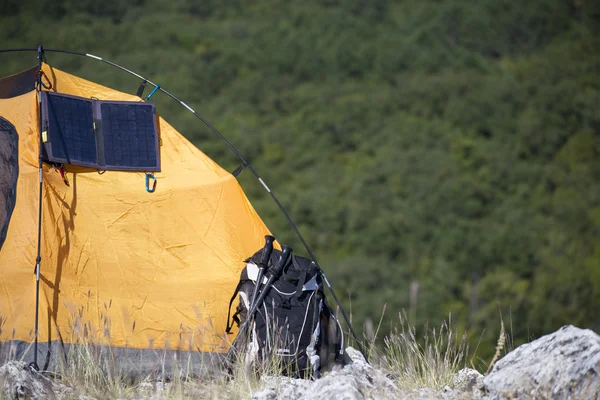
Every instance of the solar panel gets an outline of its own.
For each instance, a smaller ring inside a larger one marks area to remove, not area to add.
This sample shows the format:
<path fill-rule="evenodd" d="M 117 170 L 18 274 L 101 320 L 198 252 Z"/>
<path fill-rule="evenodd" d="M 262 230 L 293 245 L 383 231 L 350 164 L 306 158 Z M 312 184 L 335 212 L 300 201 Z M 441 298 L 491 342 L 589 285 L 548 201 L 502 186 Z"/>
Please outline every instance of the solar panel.
<path fill-rule="evenodd" d="M 104 140 L 104 151 L 105 163 L 115 167 L 134 168 L 149 170 L 157 166 L 157 151 L 156 118 L 153 105 L 146 103 L 127 104 L 103 102 L 101 106 L 101 123 Z"/>
<path fill-rule="evenodd" d="M 158 133 L 155 106 L 150 103 L 94 100 L 73 96 L 43 91 L 43 116 L 44 128 L 46 132 L 44 146 L 46 161 L 64 163 L 108 170 L 153 171 L 160 171 Z"/>
<path fill-rule="evenodd" d="M 48 142 L 46 147 L 48 154 L 52 156 L 53 160 L 62 163 L 90 166 L 96 165 L 96 140 L 93 123 L 92 101 L 63 95 L 49 95 L 45 104 L 46 112 L 46 129 Z"/>

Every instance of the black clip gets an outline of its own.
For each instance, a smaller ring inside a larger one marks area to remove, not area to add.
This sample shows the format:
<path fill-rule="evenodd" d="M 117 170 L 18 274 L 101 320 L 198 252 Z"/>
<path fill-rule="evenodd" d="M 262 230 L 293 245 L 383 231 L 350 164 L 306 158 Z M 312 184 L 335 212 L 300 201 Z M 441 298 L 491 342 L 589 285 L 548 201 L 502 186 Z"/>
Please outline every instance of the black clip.
<path fill-rule="evenodd" d="M 142 95 L 144 91 L 147 84 L 147 80 L 143 79 L 145 80 L 142 80 L 137 90 L 136 95 L 138 97 L 142 98 Z"/>

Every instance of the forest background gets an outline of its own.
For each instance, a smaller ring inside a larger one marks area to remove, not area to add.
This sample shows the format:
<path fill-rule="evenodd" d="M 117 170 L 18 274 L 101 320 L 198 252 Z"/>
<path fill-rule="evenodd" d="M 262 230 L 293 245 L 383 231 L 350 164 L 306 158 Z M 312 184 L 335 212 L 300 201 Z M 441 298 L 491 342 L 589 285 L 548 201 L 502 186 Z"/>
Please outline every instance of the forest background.
<path fill-rule="evenodd" d="M 453 326 L 479 346 L 478 356 L 490 359 L 503 317 L 514 346 L 568 324 L 600 330 L 600 1 L 591 0 L 302 0 L 129 0 L 3 0 L 0 4 L 0 48 L 43 46 L 91 53 L 115 61 L 157 82 L 192 106 L 222 132 L 256 168 L 297 222 L 358 328 L 378 322 L 387 303 L 379 337 L 393 330 L 404 308 L 415 325 L 437 325 L 451 313 Z M 203 151 L 232 172 L 239 163 L 223 143 L 185 109 L 162 94 L 154 95 L 159 113 Z M 139 81 L 107 65 L 80 57 L 47 54 L 49 64 L 108 86 L 135 94 Z M 248 196 L 278 240 L 299 250 L 303 248 L 261 185 L 246 171 L 238 177 Z M 35 53 L 0 54 L 0 77 L 36 64 Z"/>

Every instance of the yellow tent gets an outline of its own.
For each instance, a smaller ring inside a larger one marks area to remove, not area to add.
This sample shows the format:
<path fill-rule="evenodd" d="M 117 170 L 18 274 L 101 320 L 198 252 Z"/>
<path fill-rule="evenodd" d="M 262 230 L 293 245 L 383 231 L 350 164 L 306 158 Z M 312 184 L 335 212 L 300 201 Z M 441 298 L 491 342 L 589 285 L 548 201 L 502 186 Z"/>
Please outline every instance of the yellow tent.
<path fill-rule="evenodd" d="M 158 182 L 155 193 L 146 191 L 144 172 L 105 171 L 78 166 L 66 165 L 69 187 L 64 183 L 59 172 L 45 162 L 43 169 L 43 202 L 39 322 L 40 364 L 44 363 L 48 349 L 86 341 L 140 354 L 146 350 L 167 349 L 200 353 L 223 353 L 228 349 L 225 331 L 228 301 L 237 283 L 244 259 L 263 246 L 268 230 L 249 202 L 235 178 L 194 146 L 164 120 L 157 116 L 159 134 L 161 171 L 154 174 Z M 4 217 L 8 223 L 5 240 L 0 249 L 0 346 L 22 349 L 34 340 L 35 298 L 35 265 L 37 249 L 39 178 L 38 162 L 40 137 L 37 94 L 34 88 L 35 69 L 0 80 L 0 122 L 0 135 L 7 136 L 10 124 L 18 136 L 18 177 L 13 211 Z M 139 97 L 117 91 L 77 77 L 44 64 L 43 69 L 55 92 L 99 100 L 140 101 Z"/>

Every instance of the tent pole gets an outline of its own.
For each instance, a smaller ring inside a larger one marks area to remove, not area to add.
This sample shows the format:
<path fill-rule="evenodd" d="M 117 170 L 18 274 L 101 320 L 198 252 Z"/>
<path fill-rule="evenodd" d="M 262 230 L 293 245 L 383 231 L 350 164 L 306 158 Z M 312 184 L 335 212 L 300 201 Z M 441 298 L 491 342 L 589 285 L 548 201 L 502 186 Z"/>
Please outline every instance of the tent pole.
<path fill-rule="evenodd" d="M 41 45 L 37 48 L 38 56 L 37 90 L 39 119 L 39 196 L 38 225 L 37 252 L 35 271 L 36 279 L 36 301 L 34 350 L 34 361 L 29 365 L 36 370 L 39 371 L 38 361 L 39 311 L 40 272 L 41 256 L 41 242 L 42 220 L 43 181 L 43 146 L 42 133 L 43 129 L 42 114 L 41 92 L 42 88 L 42 76 L 41 72 L 42 68 L 43 48 Z"/>
<path fill-rule="evenodd" d="M 302 243 L 323 277 L 326 285 L 329 289 L 337 305 L 341 311 L 345 321 L 360 351 L 368 362 L 367 355 L 352 326 L 348 317 L 323 271 L 310 248 L 297 227 L 289 215 L 271 190 L 260 176 L 250 164 L 232 144 L 215 128 L 203 117 L 184 102 L 157 84 L 138 74 L 120 65 L 92 54 L 60 49 L 45 49 L 45 51 L 69 54 L 83 56 L 107 63 L 112 66 L 122 70 L 146 82 L 154 87 L 154 91 L 159 90 L 167 95 L 190 111 L 200 120 L 229 147 L 232 151 L 259 181 L 277 205 Z M 30 48 L 16 48 L 14 49 L 0 49 L 0 53 L 18 51 L 31 51 L 36 49 Z M 42 146 L 40 140 L 40 225 L 41 223 L 41 164 Z M 40 61 L 40 70 L 41 68 L 41 59 Z M 40 127 L 40 136 L 41 134 L 41 125 Z"/>

